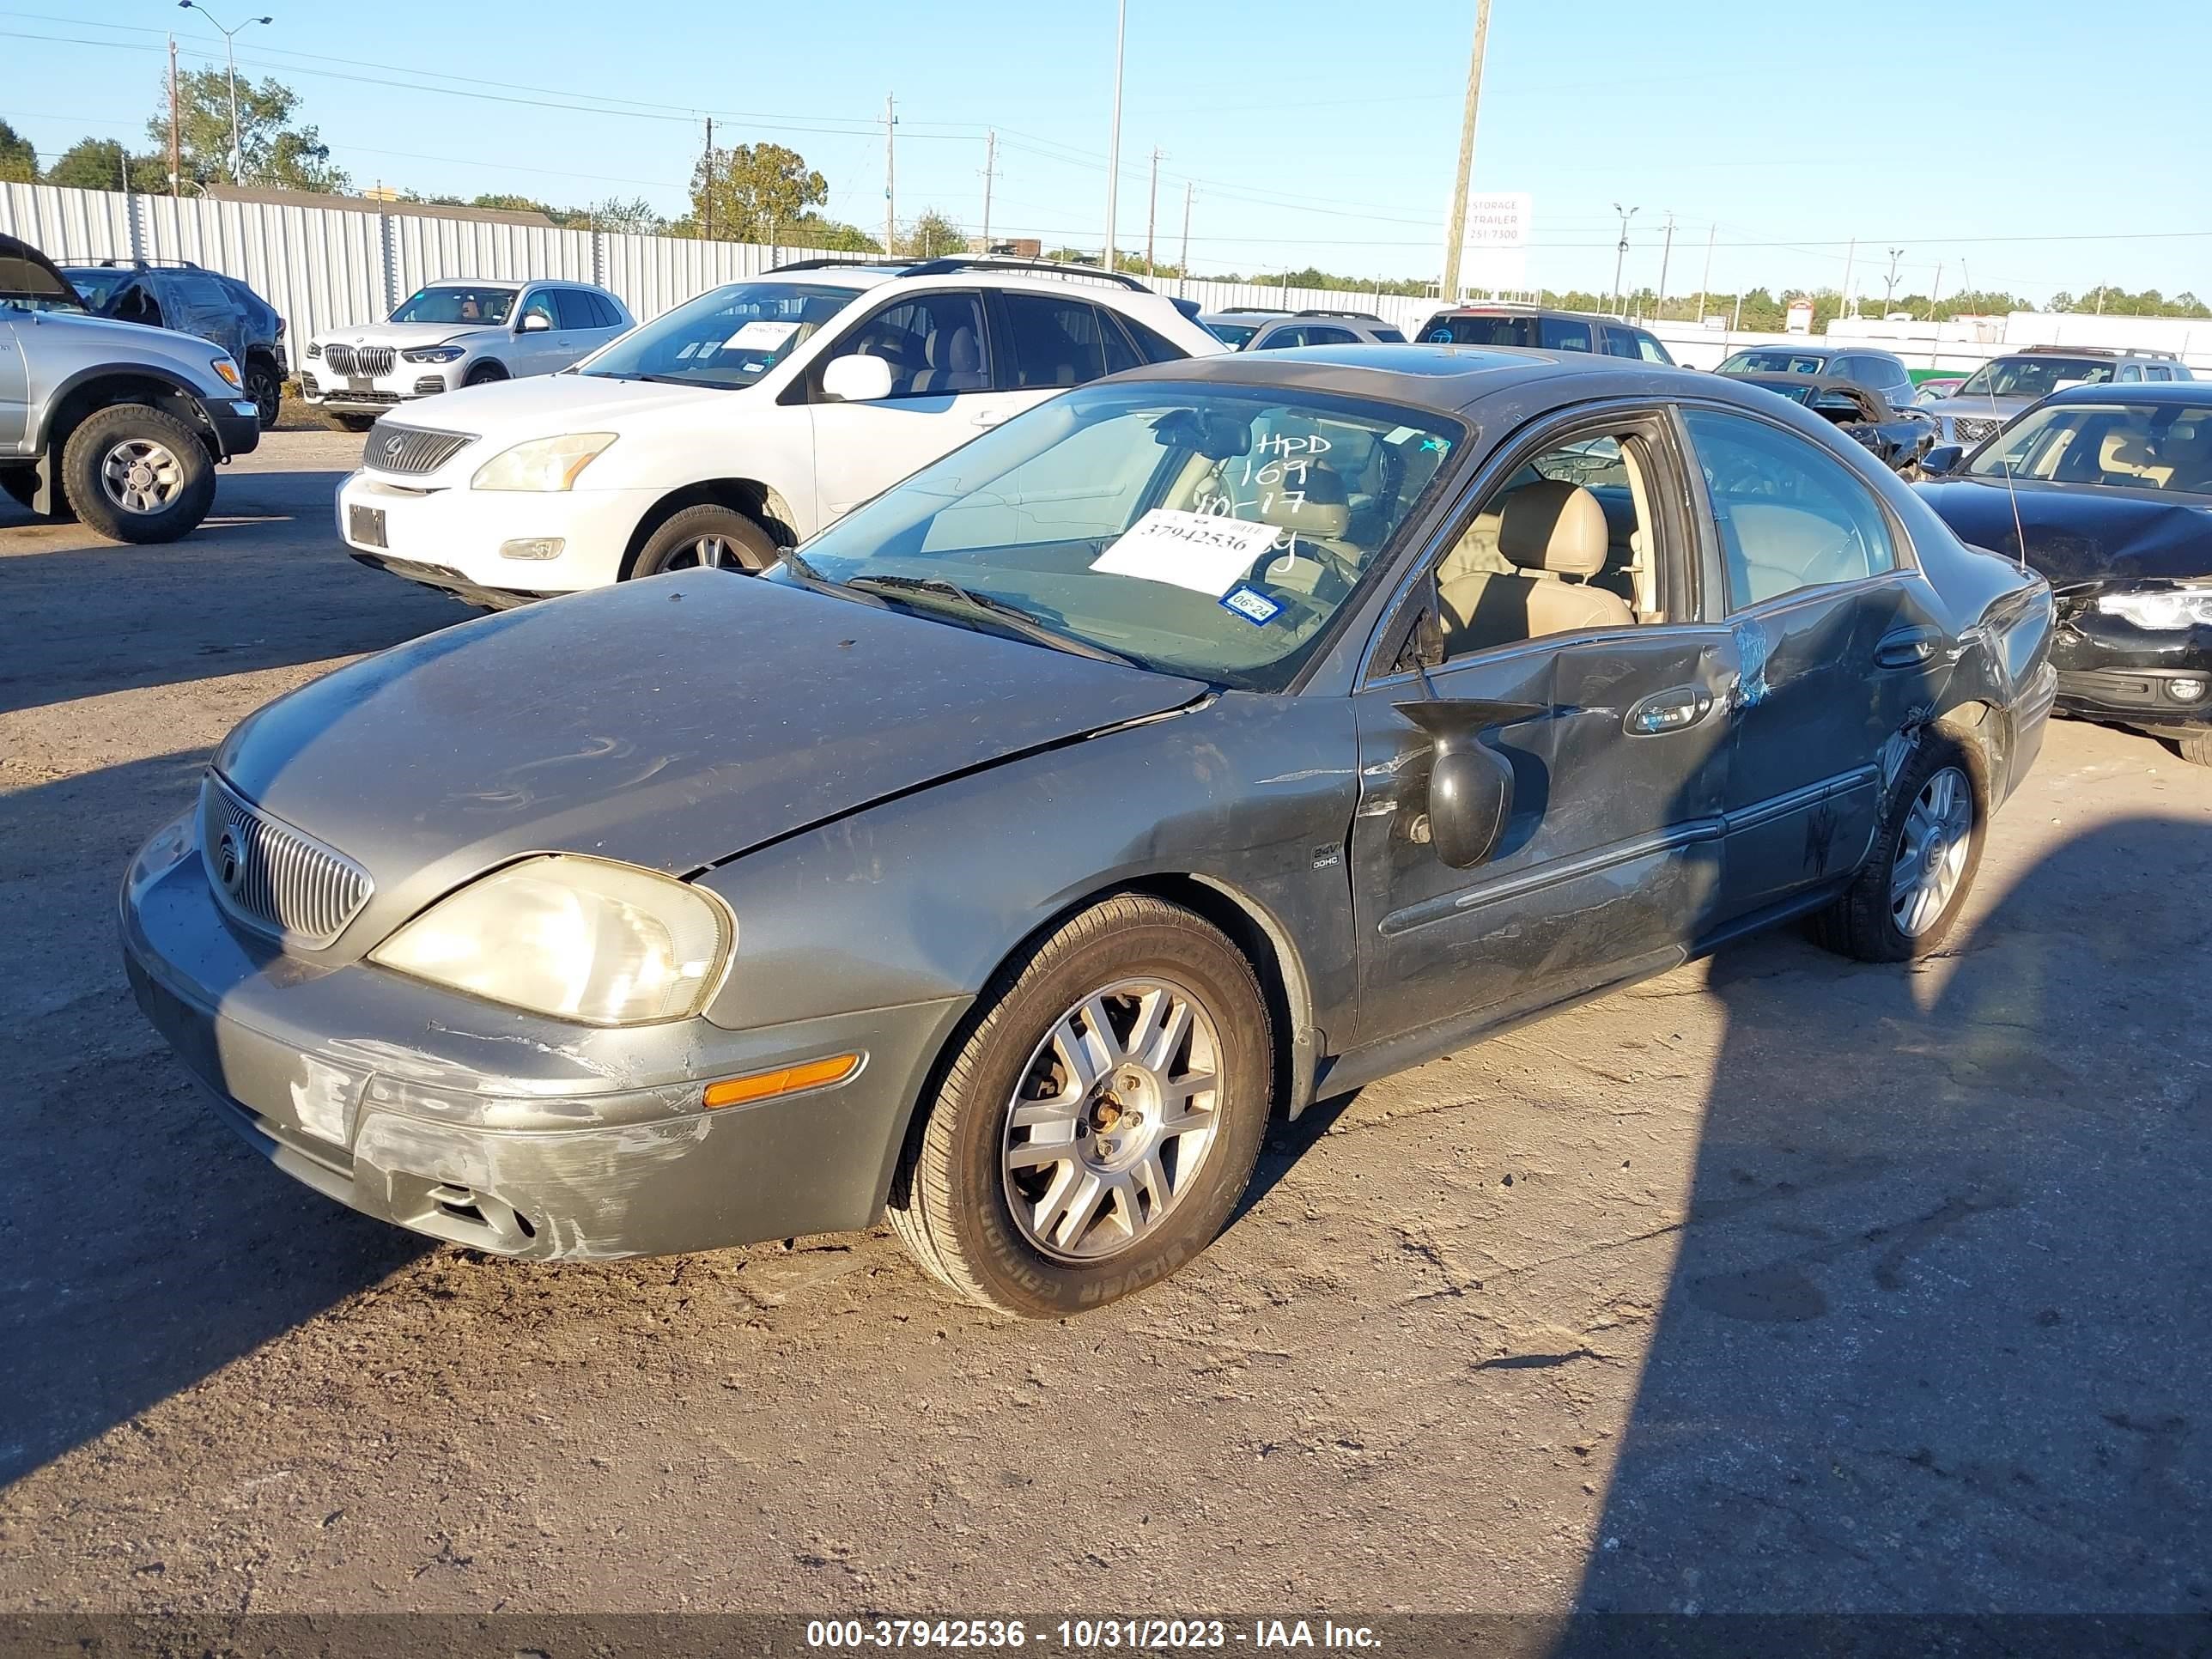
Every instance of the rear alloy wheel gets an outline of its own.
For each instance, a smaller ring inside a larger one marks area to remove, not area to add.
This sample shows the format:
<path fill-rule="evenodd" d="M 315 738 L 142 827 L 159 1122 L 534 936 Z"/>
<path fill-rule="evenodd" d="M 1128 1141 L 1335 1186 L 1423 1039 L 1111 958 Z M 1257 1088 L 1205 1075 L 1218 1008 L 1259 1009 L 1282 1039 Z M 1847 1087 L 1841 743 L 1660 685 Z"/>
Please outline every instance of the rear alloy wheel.
<path fill-rule="evenodd" d="M 255 404 L 259 424 L 264 431 L 273 428 L 280 417 L 282 401 L 282 383 L 273 363 L 258 357 L 249 359 L 246 366 L 245 390 L 247 398 Z"/>
<path fill-rule="evenodd" d="M 63 451 L 61 480 L 70 506 L 86 525 L 108 539 L 134 543 L 159 543 L 178 539 L 200 525 L 211 504 L 215 489 L 214 465 L 196 433 L 173 416 L 148 405 L 122 403 L 97 410 L 73 430 Z"/>
<path fill-rule="evenodd" d="M 1899 962 L 1924 956 L 1940 945 L 1955 921 L 1978 865 L 1984 837 L 1983 796 L 1973 765 L 1955 739 L 1924 732 L 1916 751 L 1897 781 L 1878 829 L 1875 853 L 1842 897 L 1813 920 L 1816 939 L 1832 951 L 1865 961 Z"/>
<path fill-rule="evenodd" d="M 762 526 L 734 509 L 710 503 L 682 509 L 657 527 L 641 547 L 629 574 L 635 579 L 690 569 L 717 569 L 754 574 L 775 564 L 781 556 L 774 541 Z"/>
<path fill-rule="evenodd" d="M 1051 936 L 981 1005 L 985 1012 L 954 1057 L 895 1184 L 890 1219 L 923 1267 L 968 1299 L 1018 1316 L 1058 1317 L 1097 1306 L 1164 1279 L 1218 1236 L 1247 1186 L 1270 1112 L 1272 1039 L 1265 1002 L 1249 963 L 1222 933 L 1194 913 L 1151 896 L 1126 894 L 1079 915 Z"/>

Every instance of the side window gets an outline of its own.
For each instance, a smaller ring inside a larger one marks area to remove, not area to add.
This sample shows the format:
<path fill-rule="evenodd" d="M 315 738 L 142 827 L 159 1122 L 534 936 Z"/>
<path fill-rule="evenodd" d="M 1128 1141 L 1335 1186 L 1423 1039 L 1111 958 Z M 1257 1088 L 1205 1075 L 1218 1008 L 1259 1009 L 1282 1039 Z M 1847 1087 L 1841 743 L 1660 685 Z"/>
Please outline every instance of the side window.
<path fill-rule="evenodd" d="M 1648 450 L 1629 432 L 1585 431 L 1538 453 L 1516 470 L 1483 501 L 1436 572 L 1436 594 L 1447 660 L 1540 636 L 1662 620 L 1665 615 L 1655 556 L 1656 546 Z"/>
<path fill-rule="evenodd" d="M 1590 351 L 1594 349 L 1589 325 L 1582 320 L 1544 316 L 1540 320 L 1538 343 L 1544 349 Z"/>
<path fill-rule="evenodd" d="M 1349 330 L 1331 325 L 1309 325 L 1306 330 L 1305 344 L 1310 345 L 1330 345 L 1356 343 L 1358 337 Z"/>
<path fill-rule="evenodd" d="M 1635 337 L 1638 356 L 1644 361 L 1667 366 L 1674 366 L 1673 361 L 1662 344 L 1653 336 L 1643 331 L 1638 331 Z"/>
<path fill-rule="evenodd" d="M 1377 343 L 1406 343 L 1406 336 L 1396 328 L 1385 325 L 1373 328 L 1370 331 L 1372 340 Z"/>
<path fill-rule="evenodd" d="M 1118 313 L 1110 313 L 1111 318 L 1129 337 L 1139 356 L 1144 362 L 1156 363 L 1180 361 L 1187 357 L 1188 354 L 1144 325 Z"/>
<path fill-rule="evenodd" d="M 1882 371 L 1879 382 L 1891 395 L 1890 399 L 1893 404 L 1906 404 L 1913 400 L 1915 391 L 1910 372 L 1900 359 L 1894 356 L 1883 356 L 1876 360 Z"/>
<path fill-rule="evenodd" d="M 594 295 L 594 301 L 602 316 L 604 327 L 624 329 L 632 326 L 621 305 L 611 297 L 605 295 Z"/>
<path fill-rule="evenodd" d="M 830 357 L 863 354 L 884 358 L 891 368 L 892 398 L 939 396 L 988 389 L 991 384 L 986 331 L 979 296 L 969 291 L 918 295 L 896 302 L 874 313 L 847 334 Z"/>
<path fill-rule="evenodd" d="M 2143 379 L 2140 366 L 2134 363 L 2126 363 L 2120 368 L 2117 378 L 2119 383 L 2138 383 Z"/>
<path fill-rule="evenodd" d="M 1836 357 L 1829 361 L 1826 372 L 1830 377 L 1848 380 L 1859 384 L 1873 384 L 1875 377 L 1869 374 L 1870 360 L 1861 356 L 1846 355 Z"/>
<path fill-rule="evenodd" d="M 519 328 L 523 319 L 533 315 L 543 315 L 549 327 L 559 327 L 562 324 L 554 310 L 553 290 L 542 289 L 533 291 L 521 308 L 515 322 Z"/>
<path fill-rule="evenodd" d="M 1603 329 L 1603 350 L 1604 354 L 1632 360 L 1638 356 L 1636 340 L 1629 330 L 1608 325 Z"/>
<path fill-rule="evenodd" d="M 1685 410 L 1719 530 L 1732 611 L 1808 586 L 1864 579 L 1894 568 L 1899 562 L 1887 522 L 1871 491 L 1841 463 L 1796 434 L 1746 416 L 1704 410 Z"/>
<path fill-rule="evenodd" d="M 1007 292 L 1001 300 L 1012 338 L 1013 362 L 1008 385 L 1021 388 L 1073 386 L 1095 380 L 1106 371 L 1098 314 L 1088 302 L 1037 294 Z"/>
<path fill-rule="evenodd" d="M 2145 365 L 2144 373 L 2147 380 L 2154 381 L 2170 381 L 2172 378 L 2171 372 L 2166 365 Z"/>
<path fill-rule="evenodd" d="M 1297 348 L 1306 343 L 1306 330 L 1303 325 L 1284 325 L 1265 331 L 1246 349 L 1253 350 L 1267 350 Z"/>
<path fill-rule="evenodd" d="M 601 326 L 593 296 L 580 290 L 563 289 L 555 291 L 555 301 L 558 325 L 564 330 L 593 330 Z"/>

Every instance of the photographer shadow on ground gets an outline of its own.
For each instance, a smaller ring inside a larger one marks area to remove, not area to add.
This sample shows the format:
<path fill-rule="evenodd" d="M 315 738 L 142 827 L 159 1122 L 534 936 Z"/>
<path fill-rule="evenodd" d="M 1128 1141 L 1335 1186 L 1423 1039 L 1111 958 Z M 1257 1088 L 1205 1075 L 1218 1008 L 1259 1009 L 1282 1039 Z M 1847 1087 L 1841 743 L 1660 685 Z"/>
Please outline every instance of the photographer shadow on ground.
<path fill-rule="evenodd" d="M 2106 821 L 2065 843 L 1997 892 L 1978 892 L 1936 955 L 1903 968 L 1850 963 L 1787 934 L 1717 958 L 1709 986 L 1725 1016 L 1677 1257 L 1615 1461 L 1563 1653 L 1602 1648 L 1610 1613 L 2204 1612 L 2212 1603 L 2211 1327 L 2202 1316 L 2212 1263 L 2212 1046 L 2200 1013 L 2212 991 L 2201 897 L 2212 871 L 2212 824 L 2143 815 Z"/>

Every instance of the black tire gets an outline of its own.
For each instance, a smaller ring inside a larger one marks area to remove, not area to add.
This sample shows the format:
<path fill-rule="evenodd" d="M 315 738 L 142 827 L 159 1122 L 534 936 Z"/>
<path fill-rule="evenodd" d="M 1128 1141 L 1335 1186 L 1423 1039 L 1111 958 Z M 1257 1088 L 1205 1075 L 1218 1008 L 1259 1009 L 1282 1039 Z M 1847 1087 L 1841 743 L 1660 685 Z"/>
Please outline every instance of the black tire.
<path fill-rule="evenodd" d="M 2175 740 L 2175 750 L 2184 761 L 2195 765 L 2212 767 L 2212 733 L 2189 735 Z"/>
<path fill-rule="evenodd" d="M 1983 850 L 1989 806 L 1988 789 L 1978 757 L 1960 742 L 1931 730 L 1924 731 L 1885 804 L 1869 860 L 1844 895 L 1811 919 L 1811 933 L 1817 943 L 1836 952 L 1864 962 L 1898 963 L 1925 956 L 1940 946 L 1954 926 L 1972 888 Z M 1941 910 L 1915 933 L 1900 927 L 1892 890 L 1913 808 L 1932 780 L 1948 769 L 1961 775 L 1972 817 L 1964 863 Z"/>
<path fill-rule="evenodd" d="M 320 418 L 331 429 L 357 434 L 365 433 L 372 428 L 377 417 L 373 416 L 350 412 L 325 410 L 321 412 Z"/>
<path fill-rule="evenodd" d="M 655 528 L 640 549 L 628 575 L 641 579 L 671 571 L 709 566 L 744 574 L 756 574 L 777 563 L 780 555 L 774 539 L 760 524 L 733 509 L 710 502 L 680 510 Z"/>
<path fill-rule="evenodd" d="M 511 378 L 506 368 L 496 362 L 487 361 L 477 364 L 471 368 L 465 377 L 464 386 L 473 386 L 506 380 Z"/>
<path fill-rule="evenodd" d="M 265 431 L 274 428 L 280 417 L 282 403 L 282 382 L 273 362 L 264 357 L 252 356 L 247 360 L 245 373 L 245 390 L 246 397 L 255 404 L 260 427 Z"/>
<path fill-rule="evenodd" d="M 72 430 L 62 453 L 60 480 L 70 507 L 84 524 L 107 539 L 137 544 L 163 543 L 180 538 L 199 526 L 211 506 L 216 485 L 214 465 L 196 432 L 174 417 L 144 404 L 118 404 L 96 410 Z M 118 446 L 155 445 L 173 462 L 177 481 L 162 505 L 149 510 L 131 511 L 112 496 L 103 483 L 102 472 Z"/>
<path fill-rule="evenodd" d="M 1268 1122 L 1272 1097 L 1273 1039 L 1265 1000 L 1251 964 L 1221 933 L 1194 912 L 1148 896 L 1121 895 L 1078 915 L 1006 971 L 977 1006 L 983 1011 L 959 1045 L 910 1140 L 890 1197 L 890 1218 L 902 1243 L 927 1272 L 964 1298 L 1018 1317 L 1057 1318 L 1095 1308 L 1162 1280 L 1212 1242 L 1224 1227 L 1246 1188 Z M 1151 1229 L 1102 1261 L 1060 1260 L 1039 1249 L 1014 1215 L 1005 1168 L 1008 1120 L 1047 1034 L 1068 1010 L 1109 986 L 1152 975 L 1186 989 L 1207 1013 L 1215 1042 L 1216 1112 L 1221 1115 L 1210 1146 Z"/>

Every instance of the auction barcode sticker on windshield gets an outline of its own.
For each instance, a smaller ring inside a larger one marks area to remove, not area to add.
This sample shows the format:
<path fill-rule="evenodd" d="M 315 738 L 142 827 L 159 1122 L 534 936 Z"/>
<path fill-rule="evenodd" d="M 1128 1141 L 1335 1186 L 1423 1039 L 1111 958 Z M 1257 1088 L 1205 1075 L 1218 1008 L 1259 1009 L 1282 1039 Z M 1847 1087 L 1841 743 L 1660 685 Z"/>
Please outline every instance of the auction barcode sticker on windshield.
<path fill-rule="evenodd" d="M 1180 510 L 1157 508 L 1148 512 L 1097 558 L 1089 568 L 1103 574 L 1115 574 L 1177 586 L 1219 599 L 1256 560 L 1269 550 L 1280 532 L 1273 525 Z"/>
<path fill-rule="evenodd" d="M 781 347 L 797 332 L 799 325 L 794 322 L 756 319 L 746 323 L 724 342 L 723 349 L 733 350 L 772 350 Z"/>

